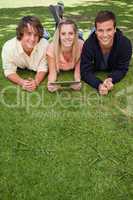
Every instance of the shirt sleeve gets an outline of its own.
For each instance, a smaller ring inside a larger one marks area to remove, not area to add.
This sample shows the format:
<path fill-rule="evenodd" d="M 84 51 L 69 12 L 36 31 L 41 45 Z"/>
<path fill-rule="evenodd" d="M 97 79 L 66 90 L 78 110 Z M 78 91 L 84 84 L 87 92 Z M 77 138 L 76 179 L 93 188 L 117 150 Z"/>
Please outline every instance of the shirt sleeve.
<path fill-rule="evenodd" d="M 80 67 L 81 75 L 81 79 L 88 84 L 89 84 L 93 87 L 97 89 L 98 89 L 100 83 L 102 83 L 102 80 L 101 80 L 95 76 L 94 69 L 93 70 L 94 66 L 94 53 L 93 44 L 87 40 L 84 44 L 83 47 L 81 57 Z"/>
<path fill-rule="evenodd" d="M 4 74 L 6 77 L 11 74 L 16 73 L 17 67 L 13 62 L 13 51 L 11 51 L 12 49 L 6 42 L 2 49 L 2 65 L 4 72 Z"/>
<path fill-rule="evenodd" d="M 119 48 L 119 59 L 117 61 L 116 66 L 115 68 L 109 76 L 110 77 L 112 78 L 112 82 L 115 83 L 120 81 L 126 74 L 128 70 L 129 64 L 132 54 L 132 46 L 130 40 L 129 41 L 126 37 L 121 44 L 121 46 Z"/>
<path fill-rule="evenodd" d="M 40 61 L 39 65 L 37 69 L 38 72 L 42 71 L 47 72 L 48 70 L 47 60 L 46 59 L 46 55 L 44 55 L 42 59 Z"/>

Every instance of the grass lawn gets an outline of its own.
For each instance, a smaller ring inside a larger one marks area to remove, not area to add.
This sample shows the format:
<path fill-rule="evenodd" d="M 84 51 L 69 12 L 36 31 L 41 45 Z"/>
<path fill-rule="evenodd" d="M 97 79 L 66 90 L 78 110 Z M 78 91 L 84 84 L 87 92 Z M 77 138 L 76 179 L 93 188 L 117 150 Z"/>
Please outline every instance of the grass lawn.
<path fill-rule="evenodd" d="M 59 1 L 53 0 L 29 0 L 24 3 L 24 1 L 22 0 L 8 0 L 8 3 L 4 1 L 6 0 L 1 0 L 0 4 L 0 8 L 6 8 L 25 7 L 25 6 L 29 7 L 38 6 L 47 6 L 51 4 L 55 4 Z M 67 0 L 67 4 L 66 1 L 63 1 L 65 5 L 72 6 L 79 4 L 81 4 L 81 2 L 89 2 L 88 0 L 80 0 L 78 4 L 77 1 L 78 0 Z M 93 0 L 93 3 L 96 2 L 100 1 L 98 0 Z M 91 5 L 92 3 L 92 1 L 90 1 Z"/>
<path fill-rule="evenodd" d="M 70 90 L 66 90 L 51 94 L 46 90 L 47 78 L 36 91 L 30 94 L 24 91 L 4 78 L 2 70 L 1 57 L 0 60 L 0 143 L 0 200 L 133 200 L 133 74 L 133 63 L 131 60 L 130 69 L 126 77 L 120 83 L 116 84 L 112 92 L 106 97 L 100 97 L 94 89 L 84 83 L 81 92 L 74 92 Z M 93 25 L 95 14 L 101 9 L 110 9 L 116 13 L 117 17 L 118 25 L 131 40 L 133 43 L 133 3 L 131 0 L 93 1 L 82 0 L 78 1 L 74 0 L 70 1 L 68 0 L 65 4 L 65 16 L 74 19 L 77 23 L 79 27 L 83 29 L 85 38 L 87 38 L 88 32 Z M 53 35 L 54 29 L 54 22 L 47 5 L 57 1 L 40 1 L 35 0 L 26 2 L 22 1 L 0 0 L 0 52 L 4 42 L 15 35 L 16 22 L 24 15 L 34 14 L 38 16 L 48 31 Z M 72 78 L 71 72 L 60 74 L 60 79 L 68 80 Z M 34 76 L 33 72 L 18 72 L 24 77 Z M 104 73 L 97 74 L 102 78 L 106 76 Z"/>

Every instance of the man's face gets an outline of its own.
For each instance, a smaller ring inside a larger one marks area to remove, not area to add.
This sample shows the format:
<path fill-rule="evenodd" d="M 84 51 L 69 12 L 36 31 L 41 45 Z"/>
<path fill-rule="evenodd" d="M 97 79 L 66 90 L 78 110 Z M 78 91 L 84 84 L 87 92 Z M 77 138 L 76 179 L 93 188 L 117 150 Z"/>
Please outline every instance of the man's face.
<path fill-rule="evenodd" d="M 97 23 L 96 26 L 96 32 L 97 38 L 101 47 L 104 48 L 110 48 L 113 44 L 114 35 L 116 31 L 115 27 L 114 26 L 114 22 L 111 20 L 107 21 L 101 23 Z"/>
<path fill-rule="evenodd" d="M 29 24 L 28 24 L 27 28 L 25 28 L 23 36 L 21 39 L 21 43 L 24 50 L 27 54 L 30 54 L 35 46 L 38 42 L 39 40 L 39 36 L 37 32 L 38 31 L 35 31 L 33 27 Z"/>

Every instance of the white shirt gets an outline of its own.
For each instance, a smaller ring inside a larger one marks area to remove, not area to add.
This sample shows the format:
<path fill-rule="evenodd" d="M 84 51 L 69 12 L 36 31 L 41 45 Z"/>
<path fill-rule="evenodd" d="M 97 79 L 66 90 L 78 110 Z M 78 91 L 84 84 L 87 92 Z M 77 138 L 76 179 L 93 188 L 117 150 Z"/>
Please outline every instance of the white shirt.
<path fill-rule="evenodd" d="M 11 74 L 16 73 L 17 67 L 24 69 L 27 68 L 34 71 L 42 71 L 47 72 L 48 70 L 48 68 L 46 60 L 46 50 L 48 45 L 48 41 L 44 39 L 45 38 L 40 39 L 39 43 L 35 46 L 30 56 L 27 55 L 24 51 L 21 44 L 21 41 L 17 40 L 17 38 L 15 37 L 5 43 L 2 49 L 2 60 L 5 77 Z"/>

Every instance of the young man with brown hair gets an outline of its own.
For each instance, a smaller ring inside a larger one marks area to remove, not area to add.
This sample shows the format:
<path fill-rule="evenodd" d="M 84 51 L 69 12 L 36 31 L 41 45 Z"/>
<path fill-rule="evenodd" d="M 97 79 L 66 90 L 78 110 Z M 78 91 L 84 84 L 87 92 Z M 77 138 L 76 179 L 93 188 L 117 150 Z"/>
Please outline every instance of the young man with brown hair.
<path fill-rule="evenodd" d="M 95 88 L 99 91 L 100 95 L 107 95 L 108 93 L 113 87 L 115 83 L 120 81 L 126 74 L 128 70 L 129 64 L 130 58 L 131 60 L 132 50 L 131 43 L 129 39 L 123 35 L 123 34 L 120 30 L 116 28 L 116 19 L 114 14 L 110 11 L 100 11 L 97 15 L 95 19 L 95 30 L 89 37 L 85 42 L 83 48 L 81 56 L 81 79 Z M 103 81 L 96 77 L 95 72 L 98 71 L 105 71 L 109 72 L 109 73 L 108 77 L 104 80 Z"/>
<path fill-rule="evenodd" d="M 42 25 L 40 21 L 37 17 L 33 16 L 24 16 L 20 21 L 16 29 L 16 37 L 13 38 L 7 41 L 4 45 L 2 51 L 2 60 L 4 72 L 4 75 L 11 81 L 19 85 L 24 89 L 31 92 L 35 90 L 40 83 L 44 78 L 47 72 L 46 54 L 46 50 L 48 45 L 48 42 L 43 37 L 44 30 Z M 17 73 L 17 68 L 23 69 L 27 69 L 32 70 L 36 72 L 35 78 L 33 79 L 24 79 L 20 77 Z"/>

